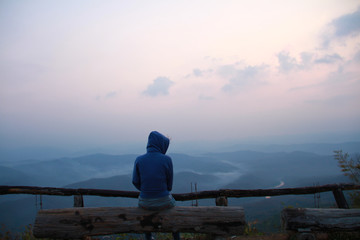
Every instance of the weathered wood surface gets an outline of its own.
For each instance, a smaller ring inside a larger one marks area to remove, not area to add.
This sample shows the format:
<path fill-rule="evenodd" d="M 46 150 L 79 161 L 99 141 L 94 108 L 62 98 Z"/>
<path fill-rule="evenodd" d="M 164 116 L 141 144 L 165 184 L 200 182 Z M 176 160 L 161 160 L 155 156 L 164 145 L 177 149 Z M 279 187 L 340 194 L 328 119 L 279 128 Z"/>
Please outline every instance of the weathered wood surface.
<path fill-rule="evenodd" d="M 300 230 L 317 231 L 360 231 L 360 209 L 337 209 L 333 208 L 329 209 L 313 208 L 287 208 L 282 211 L 282 222 L 284 229 L 296 231 Z"/>
<path fill-rule="evenodd" d="M 69 196 L 78 195 L 87 195 L 107 197 L 121 197 L 134 198 L 138 198 L 139 194 L 139 191 L 124 191 L 118 190 L 96 189 L 86 189 L 78 188 L 80 189 L 64 188 L 44 187 L 26 186 L 0 186 L 0 195 L 11 194 L 22 194 L 45 195 Z"/>
<path fill-rule="evenodd" d="M 218 235 L 238 235 L 243 233 L 245 224 L 244 210 L 240 207 L 176 207 L 161 211 L 149 211 L 141 209 L 137 207 L 104 207 L 100 208 L 75 208 L 44 210 L 39 211 L 33 228 L 34 236 L 41 238 L 52 238 L 75 239 L 82 238 L 85 236 L 104 235 L 134 232 L 140 233 L 147 232 L 179 232 L 208 233 Z"/>
<path fill-rule="evenodd" d="M 350 184 L 329 184 L 329 185 L 305 187 L 299 188 L 290 188 L 268 189 L 223 189 L 211 191 L 204 191 L 189 193 L 172 194 L 176 201 L 185 201 L 199 199 L 216 198 L 221 196 L 238 198 L 245 197 L 279 196 L 280 195 L 292 195 L 313 194 L 315 193 L 333 191 L 334 189 L 351 190 L 360 189 L 360 185 Z M 104 190 L 105 189 L 79 189 L 59 188 L 41 187 L 19 186 L 0 186 L 0 195 L 7 194 L 13 194 L 56 195 L 64 196 L 81 195 L 93 195 L 107 197 L 117 197 L 138 198 L 140 192 L 134 191 Z"/>

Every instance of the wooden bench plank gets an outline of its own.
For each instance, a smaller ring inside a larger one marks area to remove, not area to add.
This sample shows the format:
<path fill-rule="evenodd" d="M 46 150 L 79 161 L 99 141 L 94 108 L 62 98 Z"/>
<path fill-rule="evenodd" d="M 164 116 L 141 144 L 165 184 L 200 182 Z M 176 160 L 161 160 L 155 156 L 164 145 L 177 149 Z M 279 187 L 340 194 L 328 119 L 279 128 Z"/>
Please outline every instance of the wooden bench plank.
<path fill-rule="evenodd" d="M 283 227 L 287 230 L 291 230 L 296 231 L 300 230 L 317 231 L 360 231 L 360 209 L 341 209 L 329 208 L 325 209 L 319 208 L 285 208 L 282 212 L 282 221 Z"/>
<path fill-rule="evenodd" d="M 44 210 L 39 211 L 36 218 L 33 230 L 35 237 L 42 238 L 52 238 L 75 239 L 83 238 L 84 236 L 105 235 L 121 233 L 168 232 L 179 232 L 206 233 L 218 235 L 238 235 L 243 233 L 245 224 L 245 219 L 243 207 L 220 207 L 176 207 L 161 211 L 149 211 L 141 209 L 137 207 L 112 207 L 90 208 L 75 208 Z"/>

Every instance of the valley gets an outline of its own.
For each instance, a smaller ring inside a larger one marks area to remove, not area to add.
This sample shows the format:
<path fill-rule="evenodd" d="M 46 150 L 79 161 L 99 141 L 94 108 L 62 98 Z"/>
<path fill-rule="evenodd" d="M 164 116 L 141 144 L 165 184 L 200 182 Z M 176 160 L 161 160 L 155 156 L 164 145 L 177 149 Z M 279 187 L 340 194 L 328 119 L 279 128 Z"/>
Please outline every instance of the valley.
<path fill-rule="evenodd" d="M 191 155 L 176 153 L 168 154 L 172 157 L 174 168 L 174 178 L 173 193 L 186 193 L 191 191 L 191 185 L 196 183 L 198 191 L 222 189 L 257 189 L 298 187 L 350 182 L 342 173 L 332 155 L 322 155 L 304 151 L 283 152 L 236 151 Z M 132 169 L 136 154 L 119 155 L 99 154 L 93 154 L 80 157 L 33 161 L 29 162 L 23 161 L 0 166 L 0 185 L 15 185 L 53 187 L 106 189 L 136 191 L 131 182 Z M 314 195 L 303 195 L 301 196 L 288 196 L 229 199 L 229 205 L 241 205 L 246 209 L 247 219 L 258 222 L 259 229 L 266 231 L 280 227 L 276 219 L 283 207 L 288 206 L 301 206 L 314 207 Z M 40 208 L 40 197 L 28 195 L 2 195 L 0 199 L 0 222 L 16 232 L 25 226 L 32 223 L 37 212 Z M 102 206 L 136 206 L 138 200 L 134 199 L 88 196 L 84 196 L 85 207 Z M 73 197 L 42 196 L 42 207 L 46 209 L 72 207 Z M 332 193 L 322 193 L 321 198 L 321 207 L 330 206 L 335 204 Z M 214 199 L 198 200 L 199 205 L 215 205 Z M 178 202 L 178 205 L 189 206 L 193 202 Z"/>

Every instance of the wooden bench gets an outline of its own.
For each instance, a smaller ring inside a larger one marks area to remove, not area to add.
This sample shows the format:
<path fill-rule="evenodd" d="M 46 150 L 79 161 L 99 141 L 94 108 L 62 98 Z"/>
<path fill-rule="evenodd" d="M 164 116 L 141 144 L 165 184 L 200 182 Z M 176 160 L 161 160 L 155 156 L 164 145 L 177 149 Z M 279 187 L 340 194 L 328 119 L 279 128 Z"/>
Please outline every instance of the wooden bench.
<path fill-rule="evenodd" d="M 282 224 L 285 230 L 291 231 L 297 233 L 302 233 L 297 239 L 317 239 L 313 233 L 322 232 L 360 232 L 360 209 L 346 209 L 328 208 L 324 209 L 320 208 L 284 208 L 281 215 L 282 220 Z"/>
<path fill-rule="evenodd" d="M 40 210 L 37 215 L 33 229 L 34 236 L 40 238 L 80 239 L 87 236 L 106 235 L 126 233 L 165 232 L 204 233 L 220 236 L 239 235 L 243 234 L 245 226 L 245 219 L 243 207 L 179 207 L 181 206 L 161 211 L 149 211 L 141 209 L 137 207 L 111 207 L 89 208 L 75 208 Z"/>

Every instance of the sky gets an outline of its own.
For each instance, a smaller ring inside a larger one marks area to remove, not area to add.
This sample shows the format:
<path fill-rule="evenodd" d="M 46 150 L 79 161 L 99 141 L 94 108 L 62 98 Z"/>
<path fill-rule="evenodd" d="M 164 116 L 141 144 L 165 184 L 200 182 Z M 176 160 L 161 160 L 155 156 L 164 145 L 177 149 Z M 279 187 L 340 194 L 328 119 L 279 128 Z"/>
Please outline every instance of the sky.
<path fill-rule="evenodd" d="M 309 136 L 308 141 L 317 140 L 313 136 L 360 135 L 360 1 L 346 0 L 281 0 L 223 1 L 217 0 L 178 1 L 64 0 L 58 1 L 36 0 L 0 0 L 0 144 L 5 148 L 39 146 L 92 147 L 146 141 L 148 133 L 153 130 L 157 130 L 179 142 L 194 141 L 271 140 L 272 136 Z M 346 137 L 340 140 L 354 140 Z"/>

